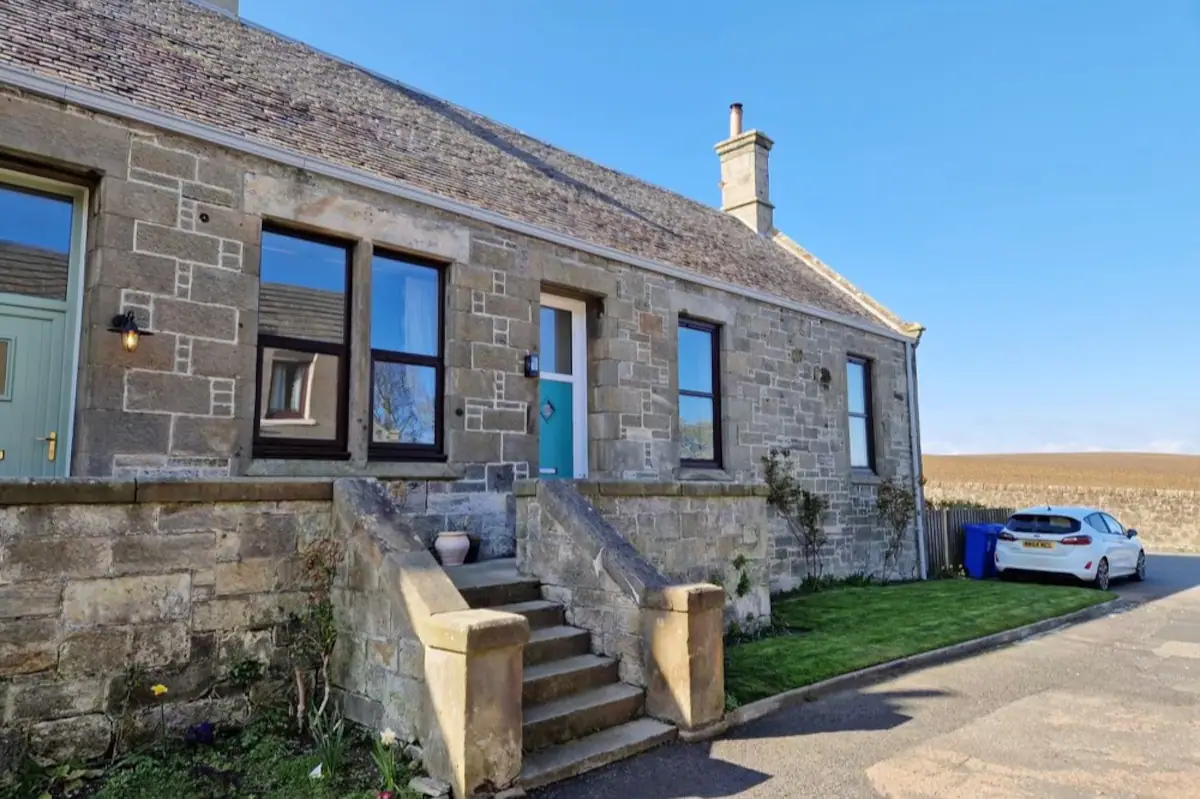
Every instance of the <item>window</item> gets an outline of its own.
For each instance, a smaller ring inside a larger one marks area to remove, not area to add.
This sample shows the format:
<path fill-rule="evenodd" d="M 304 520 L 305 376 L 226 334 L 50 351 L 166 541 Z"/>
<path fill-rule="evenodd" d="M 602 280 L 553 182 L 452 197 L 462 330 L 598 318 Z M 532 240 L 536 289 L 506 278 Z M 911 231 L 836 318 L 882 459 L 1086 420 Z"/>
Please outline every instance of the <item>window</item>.
<path fill-rule="evenodd" d="M 852 469 L 874 470 L 875 463 L 870 365 L 866 359 L 852 356 L 847 360 L 847 400 L 849 427 L 850 453 L 850 464 Z"/>
<path fill-rule="evenodd" d="M 1102 513 L 1101 515 L 1111 532 L 1116 535 L 1126 536 L 1127 532 L 1123 525 L 1113 517 L 1106 513 Z"/>
<path fill-rule="evenodd" d="M 257 408 L 254 455 L 276 457 L 345 457 L 347 429 L 349 290 L 352 246 L 335 240 L 264 226 L 260 274 Z"/>
<path fill-rule="evenodd" d="M 372 261 L 371 322 L 371 370 L 372 426 L 370 452 L 374 458 L 440 458 L 442 454 L 443 378 L 443 343 L 442 306 L 444 270 L 438 265 L 413 258 L 376 252 Z"/>
<path fill-rule="evenodd" d="M 712 324 L 681 318 L 679 322 L 679 344 L 678 351 L 681 466 L 720 468 L 721 444 L 718 327 Z"/>
<path fill-rule="evenodd" d="M 308 383 L 310 372 L 310 363 L 295 361 L 276 360 L 272 365 L 270 391 L 266 413 L 267 419 L 290 418 L 307 418 L 308 409 L 307 405 Z"/>
<path fill-rule="evenodd" d="M 1080 520 L 1065 516 L 1046 514 L 1016 514 L 1009 519 L 1006 525 L 1008 530 L 1014 532 L 1044 534 L 1067 534 L 1079 532 L 1081 528 Z"/>

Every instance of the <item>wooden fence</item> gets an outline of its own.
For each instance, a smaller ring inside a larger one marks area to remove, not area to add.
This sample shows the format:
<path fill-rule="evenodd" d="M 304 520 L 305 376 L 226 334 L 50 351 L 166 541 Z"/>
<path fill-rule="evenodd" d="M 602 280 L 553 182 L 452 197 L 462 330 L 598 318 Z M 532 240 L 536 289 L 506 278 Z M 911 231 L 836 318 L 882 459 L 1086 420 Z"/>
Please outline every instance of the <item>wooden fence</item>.
<path fill-rule="evenodd" d="M 985 509 L 965 508 L 926 508 L 924 516 L 925 537 L 929 575 L 933 577 L 947 569 L 955 569 L 963 565 L 964 551 L 963 525 L 977 523 L 1004 523 L 1014 511 L 1010 509 L 994 508 Z"/>

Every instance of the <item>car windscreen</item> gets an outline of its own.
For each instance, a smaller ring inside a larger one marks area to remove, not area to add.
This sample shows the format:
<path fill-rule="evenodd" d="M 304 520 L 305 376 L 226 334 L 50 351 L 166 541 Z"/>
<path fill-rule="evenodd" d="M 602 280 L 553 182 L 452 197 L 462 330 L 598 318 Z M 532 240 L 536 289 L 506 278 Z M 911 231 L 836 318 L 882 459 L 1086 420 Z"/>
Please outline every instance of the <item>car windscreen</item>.
<path fill-rule="evenodd" d="M 1053 514 L 1016 514 L 1009 519 L 1006 525 L 1007 529 L 1012 532 L 1064 535 L 1078 532 L 1081 528 L 1081 521 L 1065 516 Z"/>

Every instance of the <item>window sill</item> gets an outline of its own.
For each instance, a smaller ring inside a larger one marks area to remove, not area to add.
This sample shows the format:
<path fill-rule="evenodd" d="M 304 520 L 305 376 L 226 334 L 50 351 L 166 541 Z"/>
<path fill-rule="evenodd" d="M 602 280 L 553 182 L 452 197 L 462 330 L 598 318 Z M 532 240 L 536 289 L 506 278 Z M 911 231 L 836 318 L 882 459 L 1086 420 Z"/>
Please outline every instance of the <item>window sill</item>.
<path fill-rule="evenodd" d="M 260 420 L 260 427 L 280 428 L 293 427 L 315 427 L 318 423 L 315 419 L 279 417 L 281 418 L 265 418 Z"/>
<path fill-rule="evenodd" d="M 866 469 L 853 469 L 850 474 L 850 481 L 852 484 L 865 485 L 878 485 L 882 483 L 882 478 L 873 471 Z"/>
<path fill-rule="evenodd" d="M 703 467 L 682 465 L 677 472 L 677 480 L 684 482 L 694 481 L 699 482 L 734 482 L 734 478 L 724 469 L 717 467 Z"/>

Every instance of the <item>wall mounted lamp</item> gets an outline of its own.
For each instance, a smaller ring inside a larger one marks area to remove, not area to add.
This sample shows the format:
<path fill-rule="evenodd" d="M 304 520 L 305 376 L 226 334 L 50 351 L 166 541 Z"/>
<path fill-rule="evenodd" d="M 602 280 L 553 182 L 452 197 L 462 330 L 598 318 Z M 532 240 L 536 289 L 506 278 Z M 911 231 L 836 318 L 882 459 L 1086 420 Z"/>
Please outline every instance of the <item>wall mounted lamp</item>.
<path fill-rule="evenodd" d="M 152 332 L 139 329 L 133 311 L 131 310 L 113 317 L 109 331 L 119 333 L 121 337 L 121 342 L 124 349 L 129 352 L 133 352 L 137 349 L 140 338 L 152 336 Z"/>

